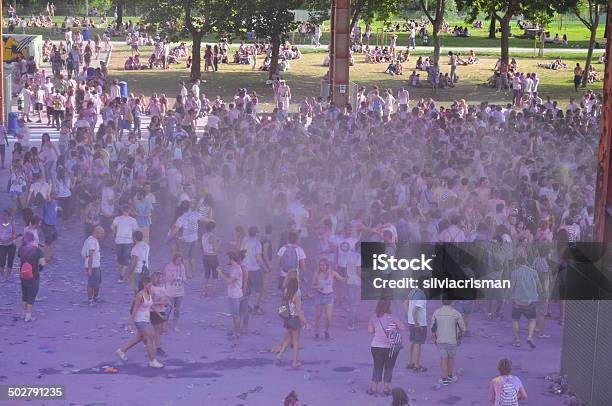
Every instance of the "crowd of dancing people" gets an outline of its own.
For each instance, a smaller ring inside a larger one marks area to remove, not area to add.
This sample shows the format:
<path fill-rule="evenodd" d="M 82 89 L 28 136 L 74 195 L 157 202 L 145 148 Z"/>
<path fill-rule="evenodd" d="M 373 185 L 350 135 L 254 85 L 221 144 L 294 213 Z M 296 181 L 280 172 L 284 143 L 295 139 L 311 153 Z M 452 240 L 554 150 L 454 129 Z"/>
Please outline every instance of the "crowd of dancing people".
<path fill-rule="evenodd" d="M 163 95 L 122 97 L 116 80 L 109 82 L 100 69 L 81 78 L 66 72 L 63 64 L 49 77 L 36 67 L 31 75 L 26 65 L 20 79 L 35 101 L 22 111 L 21 132 L 12 148 L 8 192 L 14 204 L 4 212 L 0 230 L 0 274 L 10 281 L 17 254 L 25 321 L 31 322 L 40 279 L 44 277 L 44 266 L 53 262 L 58 235 L 75 223 L 82 224 L 82 248 L 74 253 L 82 257 L 89 306 L 100 303 L 101 283 L 128 283 L 135 296 L 128 323 L 138 333 L 115 353 L 122 359 L 139 341 L 145 341 L 151 367 L 163 367 L 162 337 L 169 329 L 178 332 L 181 304 L 187 286 L 197 284 L 202 295 L 217 298 L 227 296 L 231 339 L 238 339 L 257 323 L 256 316 L 282 308 L 285 335 L 274 349 L 279 363 L 292 347 L 292 366 L 298 369 L 301 327 L 312 327 L 312 339 L 331 339 L 335 328 L 366 329 L 372 333 L 373 376 L 369 394 L 391 394 L 392 373 L 398 356 L 389 340 L 388 329 L 410 330 L 408 369 L 424 373 L 419 351 L 433 322 L 441 361 L 441 386 L 457 381 L 454 363 L 458 340 L 456 325 L 467 335 L 472 305 L 454 306 L 448 300 L 427 321 L 426 302 L 417 290 L 404 309 L 382 300 L 374 312 L 360 300 L 360 241 L 378 241 L 388 243 L 494 241 L 516 244 L 519 261 L 501 256 L 499 268 L 522 275 L 533 266 L 539 282 L 546 286 L 552 266 L 550 255 L 528 249 L 535 242 L 588 240 L 592 234 L 596 153 L 601 97 L 591 92 L 564 108 L 532 96 L 527 105 L 469 105 L 462 99 L 444 108 L 432 100 L 410 100 L 410 92 L 360 88 L 357 108 L 336 106 L 320 98 L 300 100 L 297 113 L 290 112 L 290 88 L 282 79 L 276 84 L 277 107 L 265 117 L 256 111 L 257 95 L 240 88 L 233 100 L 202 103 L 202 83 L 180 84 L 174 103 Z M 530 290 L 512 293 L 528 303 L 519 306 L 515 297 L 500 297 L 485 310 L 493 320 L 512 308 L 515 346 L 521 346 L 519 319 L 524 315 L 529 321 L 526 341 L 533 349 L 546 335 L 547 302 Z M 30 120 L 30 105 L 40 115 L 46 106 L 47 124 L 61 130 L 57 145 L 44 133 L 40 147 L 30 144 L 26 122 Z M 166 250 L 165 264 L 149 263 L 150 249 Z M 101 256 L 116 256 L 116 269 L 101 269 Z M 333 320 L 335 306 L 348 313 L 346 326 Z M 503 359 L 499 373 L 509 375 L 512 363 Z M 148 132 L 141 128 L 141 118 L 151 115 Z M 492 382 L 492 397 L 503 388 Z"/>

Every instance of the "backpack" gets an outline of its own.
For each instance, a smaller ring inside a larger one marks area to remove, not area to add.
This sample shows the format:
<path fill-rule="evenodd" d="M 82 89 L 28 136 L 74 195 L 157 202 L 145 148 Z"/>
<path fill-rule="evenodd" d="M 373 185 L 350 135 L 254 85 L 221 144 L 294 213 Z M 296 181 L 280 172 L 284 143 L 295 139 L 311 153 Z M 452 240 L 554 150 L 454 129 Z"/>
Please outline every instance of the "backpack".
<path fill-rule="evenodd" d="M 285 246 L 285 250 L 279 261 L 282 270 L 285 272 L 292 270 L 297 270 L 299 261 L 298 260 L 297 248 L 293 247 Z"/>
<path fill-rule="evenodd" d="M 46 201 L 42 194 L 39 191 L 35 196 L 33 202 L 33 206 L 37 207 L 40 206 L 44 205 Z"/>
<path fill-rule="evenodd" d="M 62 98 L 56 97 L 53 102 L 53 106 L 55 110 L 60 110 L 64 108 L 63 103 L 61 99 Z"/>
<path fill-rule="evenodd" d="M 34 276 L 33 275 L 33 269 L 32 265 L 28 262 L 24 262 L 21 264 L 20 273 L 20 278 L 24 280 L 32 280 Z"/>
<path fill-rule="evenodd" d="M 395 323 L 390 323 L 387 330 L 385 329 L 379 317 L 378 321 L 380 325 L 384 332 L 390 343 L 390 349 L 388 357 L 393 358 L 395 354 L 399 353 L 403 347 L 403 341 L 401 333 L 399 329 Z"/>
<path fill-rule="evenodd" d="M 518 390 L 514 384 L 510 381 L 508 379 L 500 378 L 502 381 L 502 386 L 500 392 L 499 406 L 519 406 L 518 399 Z"/>

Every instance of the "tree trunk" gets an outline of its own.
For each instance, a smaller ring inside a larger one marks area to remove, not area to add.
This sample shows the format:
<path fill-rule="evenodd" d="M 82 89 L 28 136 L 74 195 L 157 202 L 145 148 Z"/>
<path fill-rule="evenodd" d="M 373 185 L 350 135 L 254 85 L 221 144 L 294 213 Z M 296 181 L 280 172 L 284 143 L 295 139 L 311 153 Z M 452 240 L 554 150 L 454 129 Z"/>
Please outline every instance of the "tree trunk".
<path fill-rule="evenodd" d="M 118 29 L 123 23 L 124 2 L 126 0 L 118 0 L 117 3 L 117 14 L 116 25 Z"/>
<path fill-rule="evenodd" d="M 272 50 L 271 57 L 269 73 L 269 78 L 271 81 L 273 73 L 278 70 L 279 52 L 280 47 L 281 39 L 279 34 L 273 34 L 271 37 Z"/>
<path fill-rule="evenodd" d="M 586 59 L 584 67 L 584 71 L 582 80 L 581 87 L 585 88 L 587 86 L 589 71 L 591 64 L 597 34 L 597 30 L 599 21 L 599 13 L 596 13 L 595 17 L 592 22 L 591 29 L 591 33 L 590 37 L 588 50 Z"/>
<path fill-rule="evenodd" d="M 22 0 L 23 15 L 30 14 L 31 14 L 31 1 L 29 0 Z"/>
<path fill-rule="evenodd" d="M 492 13 L 489 28 L 489 33 L 488 38 L 491 39 L 496 39 L 496 17 L 494 13 Z"/>
<path fill-rule="evenodd" d="M 201 43 L 203 34 L 194 32 L 192 32 L 192 63 L 191 67 L 190 76 L 192 82 L 196 80 L 201 78 Z"/>
<path fill-rule="evenodd" d="M 365 3 L 365 0 L 359 0 L 352 5 L 353 13 L 350 26 L 351 33 L 356 23 L 358 22 L 361 11 Z"/>
<path fill-rule="evenodd" d="M 501 34 L 501 53 L 500 57 L 502 62 L 509 63 L 509 48 L 510 26 L 510 22 L 511 16 L 506 15 L 502 18 L 500 22 Z"/>
<path fill-rule="evenodd" d="M 433 24 L 432 34 L 433 40 L 433 63 L 439 63 L 440 55 L 441 42 L 440 39 L 440 30 L 442 22 L 442 20 L 438 23 Z"/>

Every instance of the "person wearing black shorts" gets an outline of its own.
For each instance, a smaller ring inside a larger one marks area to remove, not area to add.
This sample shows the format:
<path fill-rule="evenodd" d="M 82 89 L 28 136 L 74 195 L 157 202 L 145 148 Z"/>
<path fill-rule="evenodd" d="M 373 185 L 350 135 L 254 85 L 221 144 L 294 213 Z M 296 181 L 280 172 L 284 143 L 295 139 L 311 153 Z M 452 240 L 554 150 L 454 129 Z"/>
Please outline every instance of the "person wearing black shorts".
<path fill-rule="evenodd" d="M 40 273 L 45 264 L 44 252 L 39 248 L 31 232 L 26 232 L 23 238 L 23 245 L 19 248 L 18 253 L 20 260 L 20 275 L 22 292 L 23 312 L 23 321 L 30 322 L 34 320 L 32 316 L 32 308 L 36 298 L 39 287 Z"/>
<path fill-rule="evenodd" d="M 407 369 L 411 369 L 417 372 L 424 372 L 428 370 L 421 365 L 421 346 L 425 343 L 427 335 L 427 302 L 425 294 L 421 289 L 417 288 L 410 291 L 409 300 L 404 301 L 404 309 L 407 316 L 407 324 L 409 332 L 409 343 L 407 347 L 408 353 L 408 360 Z M 424 277 L 419 279 L 419 286 L 422 286 Z"/>

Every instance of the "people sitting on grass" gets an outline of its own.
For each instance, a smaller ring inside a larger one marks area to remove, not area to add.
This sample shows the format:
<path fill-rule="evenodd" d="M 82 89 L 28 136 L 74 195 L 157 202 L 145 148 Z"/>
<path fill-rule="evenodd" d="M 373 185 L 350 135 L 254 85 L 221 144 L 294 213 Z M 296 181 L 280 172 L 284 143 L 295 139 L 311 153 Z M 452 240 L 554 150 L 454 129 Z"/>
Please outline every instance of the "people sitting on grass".
<path fill-rule="evenodd" d="M 417 73 L 416 70 L 413 70 L 413 71 L 409 78 L 409 85 L 412 87 L 419 87 L 421 86 L 420 79 L 420 74 Z"/>
<path fill-rule="evenodd" d="M 476 55 L 475 51 L 473 49 L 469 51 L 467 63 L 468 64 L 472 65 L 479 64 L 480 62 L 479 58 Z"/>
<path fill-rule="evenodd" d="M 279 70 L 282 72 L 289 70 L 290 66 L 289 61 L 288 59 L 283 57 L 279 62 Z"/>
<path fill-rule="evenodd" d="M 431 66 L 431 59 L 428 57 L 422 58 L 424 57 L 420 56 L 419 57 L 416 62 L 416 68 L 417 70 L 428 71 Z"/>
<path fill-rule="evenodd" d="M 554 70 L 564 69 L 567 68 L 567 64 L 563 62 L 561 58 L 559 57 L 554 60 L 554 61 L 546 63 L 538 63 L 538 67 Z"/>
<path fill-rule="evenodd" d="M 185 42 L 182 42 L 178 45 L 171 49 L 170 53 L 176 57 L 177 58 L 185 58 L 188 54 L 188 48 Z"/>
<path fill-rule="evenodd" d="M 454 53 L 455 61 L 456 65 L 464 65 L 462 66 L 468 65 L 468 61 L 467 61 L 462 58 L 461 57 L 459 53 Z M 447 63 L 451 64 L 451 61 L 449 56 L 449 62 Z"/>
<path fill-rule="evenodd" d="M 410 50 L 408 49 L 407 48 L 404 52 L 400 51 L 396 53 L 395 59 L 396 59 L 403 63 L 406 62 L 408 62 L 410 59 Z"/>
<path fill-rule="evenodd" d="M 592 64 L 590 65 L 589 66 L 589 72 L 587 80 L 588 83 L 592 83 L 600 80 L 598 73 L 594 65 Z"/>
<path fill-rule="evenodd" d="M 517 72 L 518 67 L 518 63 L 516 59 L 514 58 L 512 58 L 509 65 L 509 70 L 512 74 L 513 73 Z"/>
<path fill-rule="evenodd" d="M 397 60 L 395 60 L 390 63 L 385 71 L 385 73 L 392 75 L 403 75 L 403 67 L 401 62 Z"/>
<path fill-rule="evenodd" d="M 470 34 L 467 27 L 455 26 L 453 30 L 453 35 L 456 37 L 468 37 L 471 35 Z"/>
<path fill-rule="evenodd" d="M 455 83 L 451 78 L 449 74 L 450 73 L 445 73 L 444 75 L 440 74 L 440 88 L 451 88 L 455 87 Z"/>
<path fill-rule="evenodd" d="M 472 27 L 476 29 L 482 29 L 484 25 L 482 20 L 477 20 L 472 23 Z"/>
<path fill-rule="evenodd" d="M 271 62 L 271 58 L 268 56 L 266 56 L 260 69 L 263 71 L 268 71 L 270 70 Z"/>
<path fill-rule="evenodd" d="M 297 46 L 292 46 L 291 49 L 291 59 L 298 60 L 302 58 L 302 54 L 300 50 L 299 50 Z"/>
<path fill-rule="evenodd" d="M 247 52 L 241 53 L 238 49 L 234 54 L 233 59 L 233 63 L 238 64 L 250 65 L 249 59 L 249 56 Z"/>
<path fill-rule="evenodd" d="M 324 57 L 323 59 L 322 66 L 327 67 L 331 66 L 330 65 L 330 56 L 328 52 Z"/>
<path fill-rule="evenodd" d="M 124 70 L 140 70 L 141 66 L 139 62 L 136 61 L 140 58 L 138 58 L 138 55 L 134 56 L 135 57 L 129 56 L 128 58 L 125 62 L 124 65 Z"/>
<path fill-rule="evenodd" d="M 544 42 L 547 43 L 552 43 L 552 38 L 551 40 L 550 32 L 546 31 L 548 32 L 545 32 L 544 37 Z"/>

